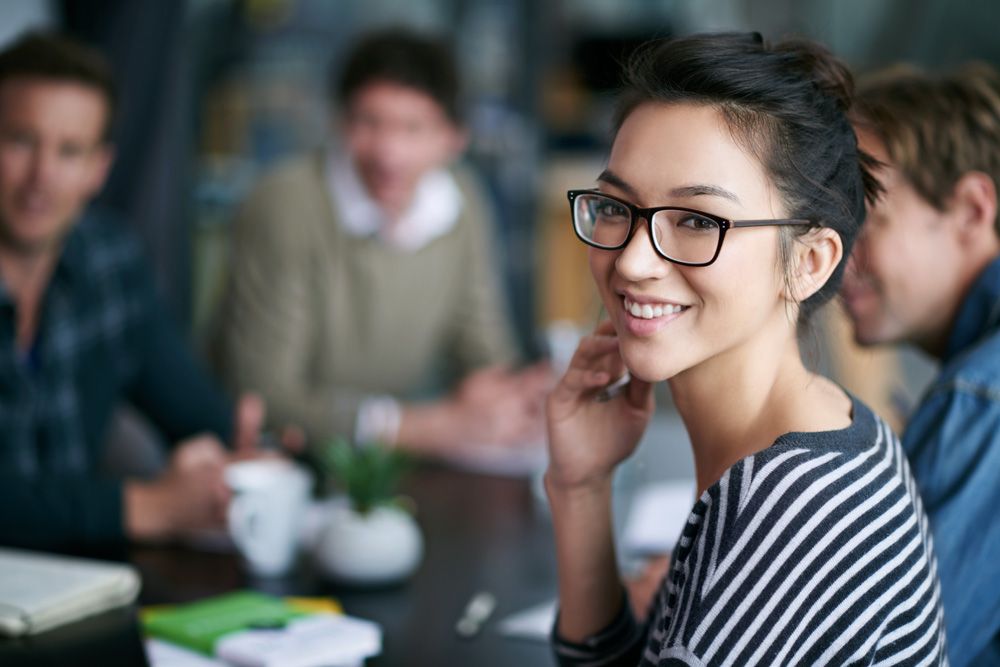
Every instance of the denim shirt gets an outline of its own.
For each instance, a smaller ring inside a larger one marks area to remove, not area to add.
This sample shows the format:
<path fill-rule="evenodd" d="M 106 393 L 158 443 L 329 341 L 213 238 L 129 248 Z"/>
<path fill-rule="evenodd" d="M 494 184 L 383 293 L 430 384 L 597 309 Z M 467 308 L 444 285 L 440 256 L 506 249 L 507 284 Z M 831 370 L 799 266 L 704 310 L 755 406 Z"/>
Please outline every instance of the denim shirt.
<path fill-rule="evenodd" d="M 991 263 L 975 282 L 961 306 L 943 358 L 941 372 L 929 388 L 904 433 L 903 444 L 908 455 L 931 522 L 941 584 L 951 666 L 1000 665 L 1000 477 L 1000 257 Z"/>

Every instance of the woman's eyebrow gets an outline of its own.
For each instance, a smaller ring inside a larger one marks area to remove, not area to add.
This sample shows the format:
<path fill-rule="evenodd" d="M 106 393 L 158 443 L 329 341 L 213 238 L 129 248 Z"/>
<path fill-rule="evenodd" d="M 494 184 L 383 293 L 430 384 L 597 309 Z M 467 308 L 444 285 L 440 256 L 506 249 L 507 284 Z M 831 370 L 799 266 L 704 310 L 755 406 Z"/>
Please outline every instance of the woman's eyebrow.
<path fill-rule="evenodd" d="M 707 184 L 693 184 L 676 188 L 670 191 L 670 197 L 685 198 L 700 196 L 713 196 L 727 199 L 737 204 L 741 203 L 739 198 L 735 193 L 718 186 Z"/>
<path fill-rule="evenodd" d="M 708 184 L 691 184 L 675 188 L 669 191 L 669 198 L 688 198 L 700 196 L 712 196 L 727 199 L 737 204 L 741 203 L 739 197 L 734 193 L 719 186 Z M 618 175 L 609 169 L 605 169 L 596 180 L 609 184 L 621 190 L 631 197 L 637 197 L 636 190 Z"/>
<path fill-rule="evenodd" d="M 627 183 L 626 181 L 609 169 L 606 169 L 598 176 L 597 181 L 603 182 L 613 186 L 623 191 L 629 196 L 634 198 L 637 194 L 634 188 Z"/>

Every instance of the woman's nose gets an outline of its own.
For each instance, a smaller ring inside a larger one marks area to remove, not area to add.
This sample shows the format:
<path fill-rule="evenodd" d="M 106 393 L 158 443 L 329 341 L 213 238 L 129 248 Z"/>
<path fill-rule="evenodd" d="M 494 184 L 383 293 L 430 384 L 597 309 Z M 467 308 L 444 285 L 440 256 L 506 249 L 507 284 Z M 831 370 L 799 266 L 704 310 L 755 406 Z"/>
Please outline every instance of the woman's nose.
<path fill-rule="evenodd" d="M 651 278 L 661 278 L 671 270 L 670 262 L 659 256 L 653 246 L 649 225 L 647 221 L 641 220 L 634 231 L 626 246 L 621 250 L 616 262 L 616 269 L 621 276 L 629 281 L 636 282 Z"/>

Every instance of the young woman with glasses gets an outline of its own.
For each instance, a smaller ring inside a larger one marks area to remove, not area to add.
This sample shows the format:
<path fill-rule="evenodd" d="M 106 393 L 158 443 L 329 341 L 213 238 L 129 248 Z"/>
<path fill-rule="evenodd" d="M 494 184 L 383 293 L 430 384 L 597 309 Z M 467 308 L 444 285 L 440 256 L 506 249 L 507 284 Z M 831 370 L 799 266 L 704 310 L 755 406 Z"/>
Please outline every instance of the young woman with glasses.
<path fill-rule="evenodd" d="M 840 387 L 803 366 L 797 335 L 812 313 L 837 292 L 846 259 L 875 188 L 847 117 L 852 87 L 848 70 L 820 46 L 803 42 L 765 43 L 756 35 L 711 35 L 653 43 L 633 57 L 619 103 L 610 158 L 594 189 L 569 192 L 574 229 L 589 249 L 590 267 L 610 319 L 580 343 L 569 369 L 547 401 L 550 460 L 545 482 L 553 514 L 559 570 L 560 613 L 552 636 L 562 665 L 749 665 L 946 664 L 938 582 L 926 518 L 898 440 L 882 420 Z M 699 494 L 647 619 L 633 619 L 618 573 L 613 540 L 610 504 L 613 469 L 633 452 L 653 412 L 652 383 L 666 380 L 692 442 Z M 627 372 L 632 378 L 616 396 L 605 391 Z"/>

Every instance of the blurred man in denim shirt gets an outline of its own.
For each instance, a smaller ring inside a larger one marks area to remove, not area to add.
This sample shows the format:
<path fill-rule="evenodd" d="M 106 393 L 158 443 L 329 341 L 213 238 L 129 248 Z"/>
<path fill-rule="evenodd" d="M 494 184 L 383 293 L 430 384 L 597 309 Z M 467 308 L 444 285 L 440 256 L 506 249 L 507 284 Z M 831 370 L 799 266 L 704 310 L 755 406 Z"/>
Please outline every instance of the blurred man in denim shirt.
<path fill-rule="evenodd" d="M 952 666 L 1000 665 L 1000 433 L 1000 223 L 997 218 L 997 186 L 1000 181 L 1000 76 L 991 68 L 976 63 L 939 78 L 910 69 L 894 68 L 869 79 L 862 89 L 856 126 L 861 147 L 884 164 L 876 172 L 886 192 L 870 210 L 842 293 L 860 345 L 909 342 L 941 362 L 941 368 L 905 429 L 903 440 L 933 527 Z"/>

